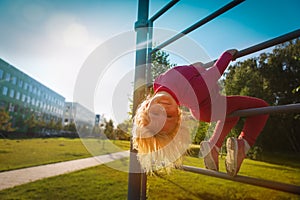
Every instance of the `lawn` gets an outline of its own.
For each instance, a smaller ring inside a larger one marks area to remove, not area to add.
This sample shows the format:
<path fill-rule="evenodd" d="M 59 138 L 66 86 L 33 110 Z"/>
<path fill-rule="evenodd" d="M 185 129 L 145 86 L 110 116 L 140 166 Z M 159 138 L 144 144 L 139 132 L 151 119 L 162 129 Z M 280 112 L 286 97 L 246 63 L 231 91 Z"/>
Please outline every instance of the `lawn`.
<path fill-rule="evenodd" d="M 99 165 L 99 166 L 34 182 L 8 189 L 0 191 L 0 199 L 61 199 L 91 199 L 95 200 L 108 199 L 127 199 L 127 193 L 128 173 L 111 168 L 109 165 Z M 155 176 L 148 176 L 147 189 L 148 199 L 180 200 L 185 199 L 203 199 L 207 200 L 214 199 L 293 199 L 300 199 L 300 196 L 291 194 L 225 180 L 178 170 L 173 170 L 170 175 L 162 174 L 158 174 Z M 82 144 L 80 139 L 61 139 L 43 139 L 19 140 L 1 140 L 0 150 L 1 162 L 2 169 L 7 170 L 2 163 L 9 163 L 10 168 L 18 168 L 25 166 L 36 165 L 40 163 L 39 159 L 43 159 L 42 163 L 55 162 L 86 157 L 91 155 Z M 276 162 L 271 163 L 255 161 L 248 159 L 245 160 L 240 171 L 240 175 L 260 178 L 298 185 L 300 185 L 300 172 L 299 159 L 287 162 L 287 157 L 280 157 L 276 155 Z M 186 157 L 184 164 L 194 166 L 203 167 L 203 159 L 192 157 Z M 129 142 L 114 141 L 113 143 L 124 149 L 129 149 Z M 84 142 L 92 147 L 98 143 L 105 146 L 107 144 L 96 141 L 89 140 Z M 224 162 L 224 158 L 220 158 L 220 171 L 225 172 Z M 9 160 L 18 160 L 19 164 L 15 164 Z M 128 164 L 128 158 L 121 163 Z M 31 157 L 36 157 L 31 159 L 32 162 L 27 161 Z M 115 162 L 117 166 L 121 162 Z M 47 157 L 43 154 L 49 154 Z M 26 161 L 27 164 L 21 164 Z M 284 165 L 277 163 L 286 163 Z"/>
<path fill-rule="evenodd" d="M 101 165 L 96 167 L 90 168 L 76 172 L 46 179 L 27 184 L 13 188 L 0 191 L 0 199 L 52 199 L 91 199 L 95 200 L 110 199 L 114 200 L 127 198 L 127 184 L 128 174 L 123 172 L 112 169 L 105 165 Z M 210 177 L 182 171 L 180 170 L 173 170 L 170 175 L 162 174 L 148 177 L 147 188 L 148 200 L 165 199 L 163 200 L 202 199 L 208 200 L 213 199 L 268 199 L 272 200 L 293 199 L 299 199 L 300 196 L 258 187 Z M 249 160 L 247 158 L 239 174 L 243 175 L 252 176 L 300 185 L 300 168 L 295 169 L 288 167 Z M 185 164 L 203 167 L 202 160 L 193 157 L 189 157 L 185 160 Z M 223 171 L 224 167 L 220 169 Z"/>
<path fill-rule="evenodd" d="M 46 164 L 89 157 L 93 155 L 99 155 L 114 152 L 118 151 L 117 150 L 116 146 L 122 149 L 128 150 L 131 144 L 127 141 L 115 141 L 111 142 L 107 140 L 87 139 L 82 140 L 77 138 L 78 139 L 56 138 L 47 138 L 45 139 L 17 139 L 13 140 L 7 139 L 0 139 L 0 171 L 4 171 Z"/>

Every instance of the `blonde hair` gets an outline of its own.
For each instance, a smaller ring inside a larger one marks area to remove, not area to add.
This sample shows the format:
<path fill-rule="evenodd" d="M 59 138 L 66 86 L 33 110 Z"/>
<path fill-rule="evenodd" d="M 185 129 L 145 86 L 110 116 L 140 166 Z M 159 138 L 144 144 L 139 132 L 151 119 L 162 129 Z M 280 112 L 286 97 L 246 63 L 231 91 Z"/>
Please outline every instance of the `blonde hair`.
<path fill-rule="evenodd" d="M 185 153 L 189 147 L 190 143 L 190 135 L 187 126 L 185 122 L 186 121 L 179 107 L 178 110 L 178 115 L 179 117 L 174 129 L 168 133 L 162 132 L 156 132 L 146 127 L 150 122 L 150 118 L 148 114 L 148 111 L 151 100 L 151 97 L 148 97 L 138 108 L 135 115 L 134 120 L 133 135 L 132 140 L 133 144 L 133 148 L 137 150 L 138 152 L 137 156 L 140 163 L 145 172 L 148 174 L 158 170 L 165 169 L 168 171 L 174 167 L 180 167 L 182 164 L 182 158 Z"/>

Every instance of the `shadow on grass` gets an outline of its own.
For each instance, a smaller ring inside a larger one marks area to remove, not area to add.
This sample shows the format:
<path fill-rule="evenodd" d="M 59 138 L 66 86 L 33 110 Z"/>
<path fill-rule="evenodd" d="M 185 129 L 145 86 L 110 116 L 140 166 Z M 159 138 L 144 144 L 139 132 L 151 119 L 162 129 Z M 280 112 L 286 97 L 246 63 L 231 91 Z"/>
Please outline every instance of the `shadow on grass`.
<path fill-rule="evenodd" d="M 247 163 L 242 164 L 245 165 L 257 167 L 260 167 L 261 169 L 265 168 L 266 169 L 278 170 L 283 171 L 287 171 L 294 172 L 295 170 L 296 169 L 292 169 L 296 167 L 287 166 L 292 168 L 289 169 L 285 166 L 282 164 L 275 164 L 278 166 L 271 165 L 273 166 L 268 166 L 264 164 L 260 164 L 256 163 L 255 164 Z M 283 167 L 280 167 L 281 166 Z"/>
<path fill-rule="evenodd" d="M 282 165 L 294 168 L 300 168 L 300 153 L 286 153 L 268 152 L 264 152 L 262 158 L 260 161 L 261 161 L 273 164 Z"/>
<path fill-rule="evenodd" d="M 195 199 L 200 199 L 211 200 L 222 199 L 221 197 L 217 195 L 213 195 L 212 193 L 206 192 L 202 192 L 200 189 L 199 192 L 195 192 L 191 190 L 188 186 L 185 187 L 181 184 L 169 179 L 165 176 L 158 174 L 156 174 L 156 178 L 157 177 L 166 181 L 170 184 L 174 186 L 173 189 L 179 192 L 180 190 L 185 192 L 186 194 L 190 194 L 189 195 L 184 197 L 184 200 Z M 180 196 L 179 198 L 175 198 L 177 199 L 181 199 Z M 174 189 L 177 188 L 178 188 L 178 190 Z"/>

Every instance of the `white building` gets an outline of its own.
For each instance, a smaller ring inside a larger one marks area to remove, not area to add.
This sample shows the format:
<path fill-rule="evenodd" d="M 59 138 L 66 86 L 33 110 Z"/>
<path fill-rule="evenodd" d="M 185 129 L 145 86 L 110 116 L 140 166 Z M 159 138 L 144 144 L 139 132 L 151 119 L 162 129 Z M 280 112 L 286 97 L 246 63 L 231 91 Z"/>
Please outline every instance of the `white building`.
<path fill-rule="evenodd" d="M 64 125 L 68 125 L 72 123 L 73 123 L 77 126 L 76 127 L 78 130 L 83 129 L 92 129 L 95 123 L 95 114 L 87 108 L 80 104 L 75 102 L 65 102 L 64 117 Z"/>

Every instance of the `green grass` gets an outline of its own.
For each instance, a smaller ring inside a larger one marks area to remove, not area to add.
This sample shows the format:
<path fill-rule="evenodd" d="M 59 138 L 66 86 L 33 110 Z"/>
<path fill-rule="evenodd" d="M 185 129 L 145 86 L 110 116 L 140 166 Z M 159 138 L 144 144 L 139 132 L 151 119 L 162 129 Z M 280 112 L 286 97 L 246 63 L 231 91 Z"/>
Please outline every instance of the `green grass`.
<path fill-rule="evenodd" d="M 128 174 L 123 172 L 112 169 L 105 165 L 95 167 L 72 173 L 54 177 L 38 181 L 13 188 L 0 191 L 0 199 L 4 200 L 9 199 L 88 199 L 99 200 L 103 199 L 114 200 L 127 198 L 127 186 Z M 268 199 L 272 200 L 293 199 L 299 199 L 300 196 L 249 185 L 192 173 L 179 170 L 173 170 L 170 175 L 163 174 L 159 174 L 155 176 L 148 176 L 147 187 L 148 200 L 155 200 L 159 199 L 170 200 L 194 200 L 203 199 L 207 200 L 232 199 Z M 300 169 L 254 161 L 246 159 L 239 174 L 247 176 L 252 176 L 261 178 L 300 185 Z M 203 167 L 202 160 L 197 158 L 189 157 L 185 160 L 185 164 Z M 221 172 L 225 169 L 221 166 Z M 225 161 L 221 158 L 221 162 Z"/>
<path fill-rule="evenodd" d="M 118 150 L 115 146 L 117 146 L 122 149 L 127 150 L 129 149 L 130 143 L 127 141 L 114 141 L 112 142 L 94 139 L 83 139 L 85 140 L 77 139 L 55 138 L 49 138 L 45 139 L 24 139 L 14 140 L 4 139 L 0 139 L 0 171 L 4 171 L 46 164 L 64 161 L 90 157 L 93 155 L 99 155 L 114 152 Z"/>
<path fill-rule="evenodd" d="M 128 167 L 128 158 L 120 162 L 116 162 L 50 178 L 44 179 L 12 188 L 0 191 L 0 200 L 15 199 L 77 199 L 91 199 L 96 200 L 109 199 L 127 199 L 127 195 L 128 173 L 116 170 L 116 165 L 122 165 L 123 169 Z M 173 170 L 170 175 L 163 174 L 159 174 L 155 176 L 148 176 L 147 187 L 148 200 L 165 199 L 163 200 L 202 199 L 208 200 L 219 199 L 268 199 L 272 200 L 291 199 L 300 199 L 300 196 L 230 181 L 178 170 Z M 66 160 L 81 158 L 90 156 L 90 152 L 88 152 L 80 139 L 38 139 L 16 140 L 0 140 L 0 165 L 2 170 L 7 170 L 12 168 L 16 168 Z M 267 156 L 270 162 L 262 162 L 245 159 L 239 174 L 244 176 L 248 176 L 292 184 L 300 185 L 300 169 L 299 160 L 292 157 L 274 154 L 276 157 Z M 89 139 L 82 142 L 89 148 L 94 150 L 94 153 L 114 150 L 114 148 L 110 149 L 111 144 L 96 140 Z M 195 157 L 186 157 L 184 164 L 194 166 L 203 167 L 203 160 Z M 129 149 L 129 142 L 119 141 L 111 142 L 123 149 Z M 225 172 L 224 158 L 220 158 L 220 171 Z M 197 152 L 197 148 L 193 149 Z"/>
<path fill-rule="evenodd" d="M 127 182 L 127 175 L 125 172 L 121 172 L 113 170 L 105 165 L 100 166 L 76 172 L 69 174 L 46 179 L 10 189 L 0 191 L 0 199 L 4 200 L 7 199 L 24 199 L 37 200 L 44 199 L 42 200 L 65 199 L 94 199 L 92 200 L 101 199 L 126 199 Z"/>

